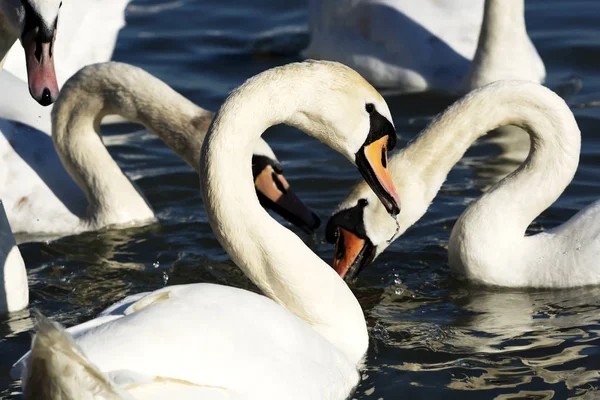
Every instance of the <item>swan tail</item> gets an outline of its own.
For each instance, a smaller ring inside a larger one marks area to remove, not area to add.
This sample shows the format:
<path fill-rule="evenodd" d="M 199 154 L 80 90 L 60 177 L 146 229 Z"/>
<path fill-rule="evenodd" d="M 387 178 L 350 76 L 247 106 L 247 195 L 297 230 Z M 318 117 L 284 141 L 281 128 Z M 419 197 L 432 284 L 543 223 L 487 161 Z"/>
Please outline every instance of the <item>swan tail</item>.
<path fill-rule="evenodd" d="M 94 399 L 113 400 L 130 398 L 114 387 L 106 376 L 86 358 L 83 352 L 61 325 L 50 320 L 39 313 L 34 311 L 36 322 L 35 326 L 36 332 L 32 341 L 31 357 L 27 369 L 23 372 L 27 377 L 24 381 L 24 391 L 25 399 L 40 399 L 57 400 Z"/>

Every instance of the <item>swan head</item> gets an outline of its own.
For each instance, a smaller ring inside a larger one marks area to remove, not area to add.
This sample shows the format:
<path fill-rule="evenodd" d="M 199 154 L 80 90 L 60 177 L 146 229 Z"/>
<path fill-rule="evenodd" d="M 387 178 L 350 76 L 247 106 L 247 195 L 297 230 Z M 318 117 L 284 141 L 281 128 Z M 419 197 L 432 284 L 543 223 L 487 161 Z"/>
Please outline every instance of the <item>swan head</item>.
<path fill-rule="evenodd" d="M 4 0 L 0 6 L 2 13 L 6 16 L 5 21 L 8 25 L 8 29 L 13 32 L 15 36 L 19 38 L 25 51 L 30 95 L 39 103 L 44 106 L 50 105 L 56 100 L 59 90 L 54 67 L 54 45 L 58 23 L 59 11 L 62 5 L 62 0 Z"/>
<path fill-rule="evenodd" d="M 355 279 L 359 272 L 387 248 L 394 238 L 403 233 L 406 229 L 405 218 L 391 218 L 371 190 L 361 182 L 339 206 L 328 221 L 326 227 L 326 240 L 330 243 L 335 244 L 335 251 L 333 263 L 333 267 L 342 278 L 349 282 Z M 404 216 L 404 209 L 401 215 Z"/>
<path fill-rule="evenodd" d="M 304 69 L 303 73 L 314 71 L 317 77 L 313 80 L 308 79 L 298 82 L 308 87 L 310 101 L 301 106 L 292 124 L 307 132 L 311 132 L 318 138 L 343 155 L 356 166 L 366 182 L 390 215 L 397 215 L 400 211 L 400 201 L 392 180 L 388 165 L 388 151 L 396 147 L 397 137 L 390 111 L 383 97 L 361 76 L 355 71 L 339 63 L 323 61 L 306 61 L 299 64 Z M 287 90 L 292 92 L 306 89 L 294 86 Z"/>
<path fill-rule="evenodd" d="M 307 207 L 295 194 L 291 189 L 289 184 L 283 174 L 283 168 L 272 150 L 265 141 L 259 140 L 254 148 L 252 159 L 252 169 L 256 191 L 260 202 L 263 207 L 272 210 L 280 215 L 291 223 L 305 231 L 307 233 L 311 233 L 319 227 L 321 222 L 318 216 Z"/>

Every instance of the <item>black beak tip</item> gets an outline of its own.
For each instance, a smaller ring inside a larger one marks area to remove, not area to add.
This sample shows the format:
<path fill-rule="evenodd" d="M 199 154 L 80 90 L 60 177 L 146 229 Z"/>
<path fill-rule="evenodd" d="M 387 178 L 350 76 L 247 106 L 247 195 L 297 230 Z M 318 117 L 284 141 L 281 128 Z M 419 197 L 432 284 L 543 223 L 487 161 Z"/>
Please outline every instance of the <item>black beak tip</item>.
<path fill-rule="evenodd" d="M 301 228 L 306 234 L 310 234 L 314 233 L 315 230 L 319 228 L 321 224 L 321 220 L 320 219 L 315 213 L 311 211 L 311 217 L 312 221 L 310 223 L 304 222 L 306 221 L 295 223 L 295 224 Z"/>
<path fill-rule="evenodd" d="M 314 230 L 318 229 L 321 225 L 321 221 L 317 214 L 316 214 L 313 212 L 311 212 L 313 221 L 313 223 L 311 227 L 312 230 Z"/>
<path fill-rule="evenodd" d="M 386 198 L 388 199 L 382 199 L 382 202 L 388 213 L 392 216 L 397 216 L 400 212 L 400 205 L 394 200 L 390 198 Z"/>
<path fill-rule="evenodd" d="M 44 88 L 44 89 L 41 96 L 38 100 L 39 104 L 43 106 L 47 106 L 53 103 L 53 101 L 50 90 L 49 88 Z"/>

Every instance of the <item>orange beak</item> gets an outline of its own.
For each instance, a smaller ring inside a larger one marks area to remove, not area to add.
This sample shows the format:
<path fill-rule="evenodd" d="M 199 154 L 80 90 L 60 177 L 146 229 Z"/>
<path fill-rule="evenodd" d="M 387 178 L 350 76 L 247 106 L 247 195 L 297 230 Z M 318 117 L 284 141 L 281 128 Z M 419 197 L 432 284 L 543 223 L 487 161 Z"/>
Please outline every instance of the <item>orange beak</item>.
<path fill-rule="evenodd" d="M 351 280 L 355 278 L 362 267 L 369 264 L 374 259 L 374 248 L 368 242 L 368 240 L 362 239 L 344 228 L 338 227 L 338 237 L 336 243 L 336 249 L 333 263 L 333 267 L 340 277 L 346 280 Z"/>
<path fill-rule="evenodd" d="M 270 165 L 266 165 L 262 170 L 255 178 L 255 185 L 259 200 L 264 207 L 271 209 L 293 224 L 299 227 L 308 233 L 311 233 L 320 226 L 320 220 L 317 215 L 310 210 L 297 196 L 291 189 L 289 184 L 283 174 L 276 172 L 274 168 Z"/>
<path fill-rule="evenodd" d="M 400 211 L 400 200 L 392 180 L 388 167 L 387 149 L 389 137 L 385 136 L 363 147 L 356 155 L 356 164 L 363 177 L 378 197 L 390 215 L 397 215 Z"/>

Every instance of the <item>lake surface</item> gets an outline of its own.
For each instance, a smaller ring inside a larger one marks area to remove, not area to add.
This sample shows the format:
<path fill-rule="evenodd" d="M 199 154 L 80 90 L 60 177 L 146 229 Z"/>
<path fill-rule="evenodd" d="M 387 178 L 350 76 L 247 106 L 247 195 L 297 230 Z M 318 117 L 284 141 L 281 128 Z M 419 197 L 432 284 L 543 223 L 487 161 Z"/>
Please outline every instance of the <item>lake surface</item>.
<path fill-rule="evenodd" d="M 600 398 L 600 287 L 555 291 L 515 291 L 474 288 L 452 280 L 447 262 L 447 243 L 452 226 L 467 204 L 480 195 L 504 166 L 501 147 L 485 139 L 474 146 L 452 172 L 426 216 L 383 254 L 371 268 L 365 270 L 353 288 L 365 311 L 372 339 L 362 380 L 353 399 L 433 398 L 456 399 L 486 398 L 579 399 Z M 142 228 L 98 232 L 68 237 L 48 243 L 24 243 L 20 247 L 28 267 L 31 304 L 45 314 L 68 326 L 83 322 L 126 295 L 179 283 L 212 282 L 250 288 L 249 283 L 213 237 L 201 202 L 197 175 L 152 136 L 133 124 L 107 128 L 106 144 L 123 169 L 134 178 L 158 214 L 161 223 Z M 298 0 L 178 0 L 172 1 L 134 0 L 129 7 L 126 27 L 121 31 L 114 59 L 143 67 L 201 106 L 215 110 L 230 90 L 261 70 L 300 59 L 296 54 L 308 43 L 307 2 Z M 531 229 L 532 233 L 560 224 L 591 201 L 600 198 L 600 108 L 574 106 L 600 99 L 600 2 L 596 0 L 527 0 L 527 28 L 547 67 L 547 86 L 562 92 L 573 109 L 582 132 L 582 156 L 577 175 L 562 197 L 536 220 Z M 345 159 L 316 141 L 289 128 L 277 127 L 266 135 L 284 166 L 287 177 L 297 193 L 325 220 L 360 176 Z M 19 383 L 8 378 L 9 366 L 29 348 L 31 323 L 28 310 L 0 319 L 0 398 L 19 399 Z M 443 102 L 417 98 L 388 97 L 402 146 L 425 126 L 432 116 L 444 108 Z M 322 228 L 312 236 L 299 233 L 311 248 L 329 262 L 334 249 L 324 241 Z"/>

